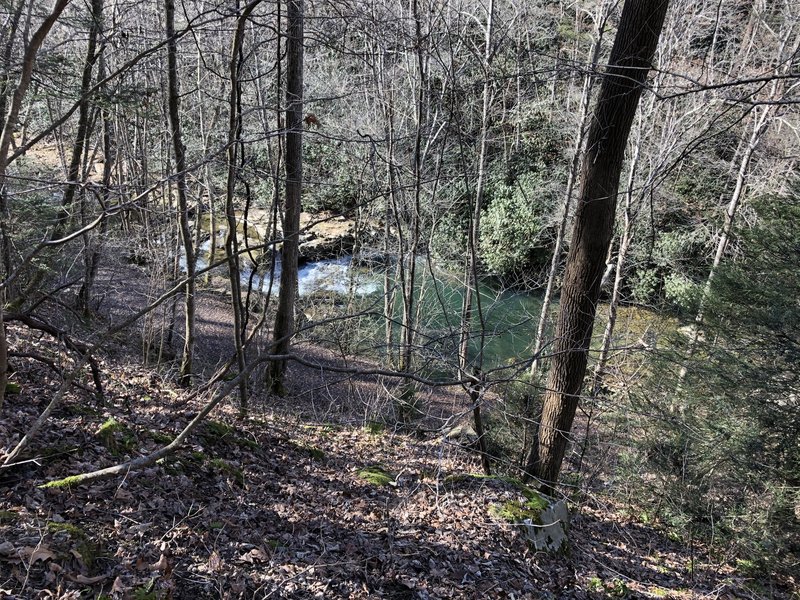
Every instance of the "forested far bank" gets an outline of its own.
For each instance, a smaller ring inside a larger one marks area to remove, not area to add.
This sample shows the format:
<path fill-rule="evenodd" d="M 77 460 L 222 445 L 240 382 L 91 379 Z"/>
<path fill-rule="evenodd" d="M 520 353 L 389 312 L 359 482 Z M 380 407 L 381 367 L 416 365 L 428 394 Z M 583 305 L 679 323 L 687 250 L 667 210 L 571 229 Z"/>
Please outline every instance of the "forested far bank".
<path fill-rule="evenodd" d="M 793 2 L 648 0 L 559 2 L 503 0 L 214 1 L 8 0 L 0 5 L 0 424 L 0 475 L 25 471 L 31 486 L 53 480 L 54 470 L 39 471 L 43 440 L 54 439 L 53 421 L 83 407 L 112 418 L 139 410 L 136 398 L 118 395 L 125 369 L 145 369 L 196 408 L 188 418 L 170 422 L 170 439 L 108 451 L 106 459 L 62 463 L 73 485 L 160 468 L 206 430 L 208 415 L 233 408 L 240 418 L 256 422 L 271 411 L 288 410 L 301 421 L 373 428 L 454 443 L 485 477 L 539 491 L 580 513 L 600 497 L 682 545 L 703 544 L 708 560 L 733 566 L 756 594 L 794 593 L 800 543 L 799 252 L 800 9 Z"/>

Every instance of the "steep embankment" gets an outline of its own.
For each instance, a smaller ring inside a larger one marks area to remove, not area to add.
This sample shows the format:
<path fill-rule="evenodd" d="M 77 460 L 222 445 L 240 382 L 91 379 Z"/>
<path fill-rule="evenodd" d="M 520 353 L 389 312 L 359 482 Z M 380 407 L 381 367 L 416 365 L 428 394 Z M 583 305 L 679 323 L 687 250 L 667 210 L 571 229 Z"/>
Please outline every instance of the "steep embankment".
<path fill-rule="evenodd" d="M 223 405 L 182 450 L 151 469 L 96 484 L 45 490 L 38 487 L 47 481 L 114 463 L 155 449 L 173 437 L 199 409 L 200 403 L 147 369 L 108 357 L 104 360 L 108 406 L 96 406 L 78 388 L 66 401 L 27 453 L 28 462 L 0 473 L 0 589 L 10 597 L 97 597 L 104 594 L 120 598 L 530 598 L 631 596 L 640 597 L 732 597 L 743 583 L 728 566 L 712 564 L 699 548 L 679 547 L 651 528 L 633 522 L 600 496 L 575 496 L 570 555 L 556 558 L 530 552 L 519 530 L 492 516 L 491 506 L 524 499 L 515 483 L 464 475 L 479 469 L 471 453 L 437 434 L 409 435 L 374 425 L 366 429 L 359 424 L 325 423 L 323 409 L 340 410 L 309 393 L 255 405 L 251 420 L 239 421 L 234 406 Z M 22 389 L 10 397 L 0 421 L 0 446 L 8 448 L 42 409 L 59 383 L 47 366 L 29 359 L 16 359 L 14 379 Z M 14 345 L 34 350 L 42 341 L 14 328 Z"/>

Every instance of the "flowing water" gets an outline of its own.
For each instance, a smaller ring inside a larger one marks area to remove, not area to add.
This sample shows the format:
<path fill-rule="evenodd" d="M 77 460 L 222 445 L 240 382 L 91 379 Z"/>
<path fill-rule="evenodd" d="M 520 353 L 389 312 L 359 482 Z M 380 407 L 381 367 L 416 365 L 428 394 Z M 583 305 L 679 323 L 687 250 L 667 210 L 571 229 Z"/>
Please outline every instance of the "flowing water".
<path fill-rule="evenodd" d="M 532 341 L 541 308 L 541 298 L 537 295 L 498 289 L 488 281 L 480 285 L 480 312 L 475 301 L 470 348 L 470 356 L 474 361 L 483 347 L 482 362 L 484 369 L 491 369 L 529 358 Z M 445 364 L 452 370 L 456 362 L 464 288 L 457 277 L 444 271 L 430 269 L 425 261 L 420 260 L 418 272 L 422 273 L 415 291 L 415 301 L 419 324 L 416 342 L 419 346 L 419 355 L 427 360 Z M 361 306 L 368 305 L 379 312 L 383 308 L 384 277 L 381 271 L 356 265 L 350 256 L 305 263 L 299 270 L 299 292 L 301 299 L 322 295 L 341 297 L 340 306 L 347 297 L 358 300 Z M 278 259 L 272 273 L 260 271 L 254 274 L 252 264 L 242 260 L 241 281 L 245 285 L 252 281 L 253 290 L 270 290 L 275 297 L 279 289 L 280 263 Z M 380 345 L 384 334 L 384 325 L 381 319 L 372 319 L 370 336 L 369 346 Z M 206 267 L 210 241 L 200 247 L 198 268 Z M 400 320 L 400 298 L 395 301 L 395 319 Z"/>

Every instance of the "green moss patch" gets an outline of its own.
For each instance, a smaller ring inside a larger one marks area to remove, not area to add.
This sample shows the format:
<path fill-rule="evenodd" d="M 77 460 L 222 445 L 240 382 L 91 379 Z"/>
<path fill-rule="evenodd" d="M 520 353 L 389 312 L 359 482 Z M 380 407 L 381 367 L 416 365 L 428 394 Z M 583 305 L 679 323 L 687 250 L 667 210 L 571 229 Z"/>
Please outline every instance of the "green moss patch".
<path fill-rule="evenodd" d="M 254 452 L 262 451 L 262 446 L 255 440 L 243 437 L 236 436 L 235 442 L 240 446 Z"/>
<path fill-rule="evenodd" d="M 314 446 L 308 444 L 302 443 L 292 443 L 293 447 L 300 452 L 308 455 L 314 460 L 321 462 L 326 459 L 326 455 L 324 451 Z"/>
<path fill-rule="evenodd" d="M 171 443 L 173 440 L 172 436 L 171 436 L 159 431 L 151 430 L 147 434 L 153 441 L 159 444 L 165 445 Z"/>
<path fill-rule="evenodd" d="M 48 521 L 46 527 L 48 532 L 56 534 L 57 533 L 64 533 L 74 538 L 85 538 L 85 533 L 81 528 L 69 523 Z"/>
<path fill-rule="evenodd" d="M 83 563 L 91 570 L 100 553 L 99 547 L 87 534 L 84 530 L 79 527 L 69 523 L 48 521 L 46 525 L 47 531 L 56 536 L 61 536 L 69 538 L 74 544 L 74 550 L 78 552 Z"/>
<path fill-rule="evenodd" d="M 263 448 L 257 441 L 243 437 L 239 433 L 235 427 L 220 421 L 208 420 L 199 428 L 198 435 L 204 440 L 207 445 L 222 443 L 234 444 L 252 451 L 259 451 Z"/>
<path fill-rule="evenodd" d="M 129 428 L 112 417 L 110 417 L 95 431 L 95 436 L 100 442 L 105 447 L 110 451 L 112 455 L 117 456 L 129 452 L 134 448 L 136 440 L 134 433 Z"/>
<path fill-rule="evenodd" d="M 394 481 L 394 477 L 380 466 L 369 466 L 358 471 L 358 476 L 362 479 L 373 485 L 380 486 L 386 486 Z"/>
<path fill-rule="evenodd" d="M 40 486 L 39 487 L 43 489 L 54 489 L 67 488 L 73 485 L 79 484 L 83 477 L 80 476 L 69 476 L 59 480 L 55 480 Z"/>
<path fill-rule="evenodd" d="M 501 504 L 494 504 L 490 506 L 489 511 L 493 517 L 512 523 L 520 523 L 527 520 L 536 524 L 541 524 L 541 514 L 542 510 L 537 502 L 512 500 Z"/>
<path fill-rule="evenodd" d="M 245 481 L 244 472 L 238 467 L 222 459 L 216 458 L 210 460 L 208 464 L 215 470 L 229 476 L 237 484 L 244 487 Z"/>
<path fill-rule="evenodd" d="M 220 439 L 230 436 L 234 434 L 234 428 L 222 422 L 213 420 L 207 420 L 204 425 L 204 429 L 203 433 L 208 436 Z"/>

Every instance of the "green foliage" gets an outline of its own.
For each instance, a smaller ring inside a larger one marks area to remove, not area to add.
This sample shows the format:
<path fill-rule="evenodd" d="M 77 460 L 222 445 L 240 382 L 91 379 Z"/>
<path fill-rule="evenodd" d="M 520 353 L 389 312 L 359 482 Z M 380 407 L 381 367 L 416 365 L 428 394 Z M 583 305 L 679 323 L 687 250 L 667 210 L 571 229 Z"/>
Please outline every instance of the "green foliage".
<path fill-rule="evenodd" d="M 653 268 L 644 268 L 636 271 L 632 277 L 630 284 L 634 301 L 640 304 L 652 304 L 656 299 L 658 294 L 661 281 L 659 271 Z"/>
<path fill-rule="evenodd" d="M 693 281 L 687 277 L 678 273 L 672 273 L 665 276 L 664 281 L 664 295 L 666 299 L 682 311 L 695 313 L 698 308 L 703 286 Z"/>
<path fill-rule="evenodd" d="M 708 241 L 707 233 L 703 228 L 685 227 L 672 230 L 659 232 L 653 251 L 653 260 L 656 265 L 666 272 L 673 272 L 677 270 L 686 273 L 703 274 L 707 272 L 709 266 L 705 258 Z"/>
<path fill-rule="evenodd" d="M 546 114 L 539 110 L 526 108 L 520 124 L 521 142 L 512 146 L 508 152 L 491 158 L 487 167 L 479 249 L 480 256 L 486 271 L 504 278 L 514 278 L 546 264 L 549 259 L 553 233 L 548 218 L 561 191 L 562 173 L 556 167 L 562 163 L 563 136 Z M 474 203 L 475 189 L 458 177 L 443 186 L 440 194 L 445 210 L 436 216 L 432 239 L 432 245 L 437 257 L 446 264 L 463 266 L 471 209 Z"/>
<path fill-rule="evenodd" d="M 310 136 L 306 136 L 307 143 L 304 144 L 303 152 L 304 168 L 304 177 L 321 185 L 309 186 L 304 194 L 304 210 L 315 212 L 329 210 L 339 213 L 344 213 L 357 207 L 361 193 L 359 182 L 361 178 L 356 165 L 358 161 L 348 155 L 340 142 Z"/>
<path fill-rule="evenodd" d="M 530 174 L 537 174 L 550 180 L 558 180 L 561 174 L 553 169 L 563 164 L 563 149 L 566 145 L 564 136 L 553 122 L 549 115 L 540 109 L 532 109 L 527 115 L 523 117 L 520 125 L 522 132 L 522 143 L 515 147 L 510 154 L 507 161 L 498 166 L 505 168 L 505 183 L 510 185 Z M 495 164 L 495 169 L 498 173 L 499 169 Z"/>
<path fill-rule="evenodd" d="M 482 217 L 480 245 L 481 256 L 489 271 L 506 278 L 547 262 L 550 231 L 545 220 L 546 208 L 552 204 L 553 185 L 538 174 L 529 173 L 522 176 L 511 184 L 499 179 L 492 179 L 487 186 L 487 207 Z"/>
<path fill-rule="evenodd" d="M 134 591 L 133 596 L 134 600 L 158 600 L 158 594 L 155 588 L 155 582 L 157 581 L 153 577 L 148 584 L 137 587 Z"/>
<path fill-rule="evenodd" d="M 652 398 L 663 396 L 668 418 L 646 421 L 640 426 L 644 433 L 628 464 L 639 480 L 632 482 L 656 498 L 657 518 L 682 536 L 691 531 L 707 531 L 736 542 L 741 558 L 754 561 L 765 571 L 790 565 L 800 551 L 796 540 L 800 538 L 800 418 L 800 374 L 795 366 L 800 362 L 800 305 L 797 301 L 800 284 L 800 209 L 796 197 L 759 203 L 757 210 L 759 223 L 740 234 L 741 259 L 723 262 L 716 274 L 704 309 L 705 318 L 699 342 L 691 359 L 685 359 L 686 339 L 675 339 L 675 353 L 652 366 L 651 386 L 642 392 L 640 410 L 653 411 Z M 677 388 L 676 367 L 685 364 L 688 375 Z M 641 477 L 642 468 L 654 471 L 649 485 Z"/>
<path fill-rule="evenodd" d="M 707 259 L 709 238 L 705 229 L 692 226 L 681 226 L 672 229 L 660 230 L 655 238 L 652 250 L 648 256 L 644 255 L 645 245 L 635 246 L 631 257 L 637 266 L 628 279 L 628 284 L 633 300 L 640 304 L 657 304 L 664 299 L 679 311 L 690 312 L 696 311 L 701 287 L 710 267 Z"/>
<path fill-rule="evenodd" d="M 729 179 L 727 171 L 727 164 L 712 160 L 698 160 L 690 161 L 689 165 L 685 167 L 672 185 L 672 189 L 681 204 L 691 207 L 702 207 L 714 203 L 725 194 Z"/>
<path fill-rule="evenodd" d="M 386 429 L 385 424 L 375 421 L 368 421 L 365 425 L 363 429 L 371 435 L 380 435 L 384 433 Z"/>
<path fill-rule="evenodd" d="M 469 205 L 467 191 L 460 184 L 443 189 L 442 196 L 448 197 L 457 196 L 449 202 L 449 208 L 435 222 L 431 239 L 432 247 L 438 262 L 455 270 L 463 268 L 465 249 L 467 245 L 467 234 L 469 226 Z"/>

